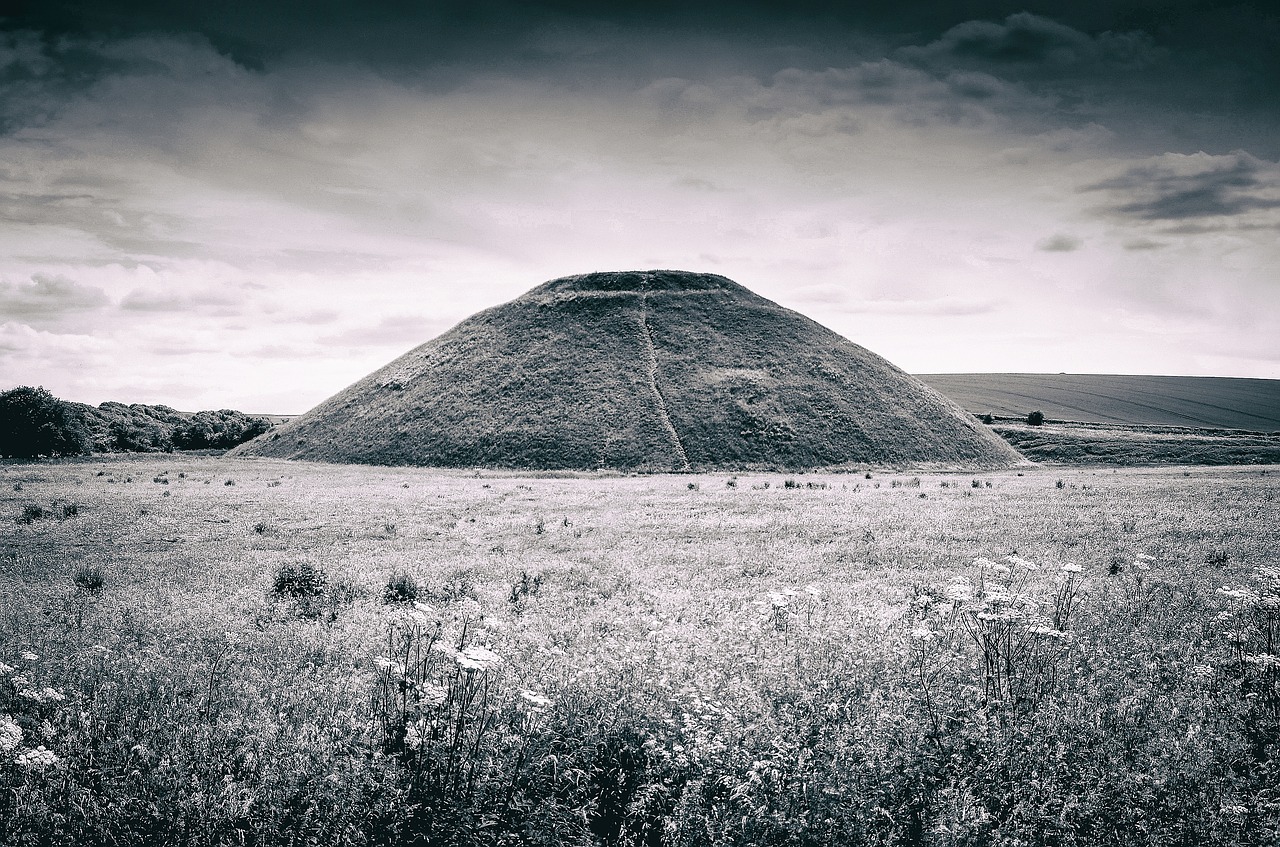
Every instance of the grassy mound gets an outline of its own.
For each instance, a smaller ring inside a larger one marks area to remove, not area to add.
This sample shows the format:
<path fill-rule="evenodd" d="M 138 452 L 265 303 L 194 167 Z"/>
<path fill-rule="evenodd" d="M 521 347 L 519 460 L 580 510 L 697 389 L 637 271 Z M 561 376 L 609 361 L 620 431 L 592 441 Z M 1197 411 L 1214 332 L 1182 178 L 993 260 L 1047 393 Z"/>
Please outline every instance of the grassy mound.
<path fill-rule="evenodd" d="M 673 271 L 590 274 L 553 280 L 504 305 L 481 312 L 353 385 L 306 414 L 239 449 L 240 454 L 370 464 L 561 469 L 608 468 L 649 471 L 770 468 L 791 469 L 853 465 L 1008 466 L 1020 460 L 1017 453 L 946 398 L 869 351 L 721 276 Z"/>

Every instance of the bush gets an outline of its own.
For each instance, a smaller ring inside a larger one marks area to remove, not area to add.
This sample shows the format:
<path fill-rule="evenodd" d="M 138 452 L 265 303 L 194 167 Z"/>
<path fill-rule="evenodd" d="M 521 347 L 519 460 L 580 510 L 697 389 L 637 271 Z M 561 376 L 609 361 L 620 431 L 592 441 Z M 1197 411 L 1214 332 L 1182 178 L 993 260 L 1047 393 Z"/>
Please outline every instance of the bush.
<path fill-rule="evenodd" d="M 417 600 L 420 592 L 420 588 L 417 582 L 411 575 L 401 573 L 397 575 L 388 581 L 384 591 L 384 604 L 408 603 Z"/>
<path fill-rule="evenodd" d="M 37 520 L 41 520 L 46 518 L 51 517 L 51 513 L 38 504 L 26 504 L 16 521 L 21 524 L 30 524 Z"/>
<path fill-rule="evenodd" d="M 1037 410 L 1028 414 L 1026 421 L 1028 425 L 1035 426 L 1039 426 L 1043 425 L 1045 419 L 1044 412 Z"/>
<path fill-rule="evenodd" d="M 0 394 L 0 456 L 17 458 L 34 458 L 39 456 L 79 455 L 90 451 L 91 443 L 87 428 L 73 406 L 58 399 L 42 387 L 21 386 Z"/>
<path fill-rule="evenodd" d="M 325 572 L 309 563 L 303 563 L 282 565 L 276 572 L 271 593 L 277 597 L 289 597 L 297 599 L 314 598 L 324 593 L 328 581 Z"/>
<path fill-rule="evenodd" d="M 101 568 L 91 565 L 84 565 L 77 569 L 73 577 L 73 582 L 80 591 L 91 594 L 97 594 L 103 589 L 105 580 Z"/>

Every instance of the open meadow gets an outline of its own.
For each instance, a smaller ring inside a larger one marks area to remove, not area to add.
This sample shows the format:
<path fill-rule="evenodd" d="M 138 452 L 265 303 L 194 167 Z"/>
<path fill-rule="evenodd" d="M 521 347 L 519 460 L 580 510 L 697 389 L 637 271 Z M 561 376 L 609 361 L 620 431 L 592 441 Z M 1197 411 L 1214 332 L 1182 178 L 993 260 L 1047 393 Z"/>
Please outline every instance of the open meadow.
<path fill-rule="evenodd" d="M 1129 845 L 1262 845 L 1280 840 L 1280 513 L 1276 467 L 1036 468 L 977 474 L 516 475 L 171 455 L 0 465 L 0 845 L 32 844 Z"/>

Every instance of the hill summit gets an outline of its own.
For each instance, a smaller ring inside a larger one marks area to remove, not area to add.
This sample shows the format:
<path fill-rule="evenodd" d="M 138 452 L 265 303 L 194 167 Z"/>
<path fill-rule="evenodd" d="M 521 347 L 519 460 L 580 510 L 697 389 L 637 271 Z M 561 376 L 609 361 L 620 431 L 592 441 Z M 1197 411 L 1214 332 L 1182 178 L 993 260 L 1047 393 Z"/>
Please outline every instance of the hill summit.
<path fill-rule="evenodd" d="M 880 357 L 812 321 L 718 275 L 665 270 L 583 274 L 552 280 L 505 304 L 478 313 L 327 400 L 309 412 L 236 449 L 237 454 L 351 463 L 528 469 L 712 470 L 801 469 L 850 465 L 987 467 L 1012 465 L 1022 457 L 953 402 Z"/>

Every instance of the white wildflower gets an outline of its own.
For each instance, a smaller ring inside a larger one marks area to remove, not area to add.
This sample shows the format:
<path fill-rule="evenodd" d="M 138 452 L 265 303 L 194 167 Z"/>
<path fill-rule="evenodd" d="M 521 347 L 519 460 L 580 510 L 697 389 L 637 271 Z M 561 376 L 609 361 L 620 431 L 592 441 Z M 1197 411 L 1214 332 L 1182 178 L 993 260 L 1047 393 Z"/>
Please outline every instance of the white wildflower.
<path fill-rule="evenodd" d="M 462 651 L 462 656 L 480 664 L 485 667 L 498 664 L 502 662 L 502 658 L 488 648 L 477 645 L 473 645 L 466 648 Z"/>
<path fill-rule="evenodd" d="M 423 733 L 424 727 L 420 722 L 409 725 L 406 729 L 404 740 L 406 745 L 411 749 L 418 750 L 422 745 L 424 737 Z"/>
<path fill-rule="evenodd" d="M 946 598 L 951 601 L 957 603 L 970 602 L 973 598 L 973 590 L 971 585 L 966 582 L 958 582 L 951 585 L 946 589 L 945 594 Z"/>
<path fill-rule="evenodd" d="M 448 697 L 448 691 L 441 686 L 429 683 L 424 683 L 417 686 L 416 689 L 419 704 L 431 708 L 438 707 L 444 703 Z"/>
<path fill-rule="evenodd" d="M 938 634 L 926 624 L 920 623 L 911 630 L 911 637 L 916 640 L 923 641 L 927 641 L 933 639 Z"/>
<path fill-rule="evenodd" d="M 0 716 L 0 753 L 7 754 L 12 753 L 20 744 L 24 737 L 23 729 L 9 716 Z"/>
<path fill-rule="evenodd" d="M 1061 572 L 1068 574 L 1077 574 L 1082 572 L 1083 568 L 1079 565 L 1069 561 L 1061 566 Z"/>
<path fill-rule="evenodd" d="M 7 664 L 0 662 L 0 675 L 5 675 L 10 674 L 14 672 L 15 668 Z"/>
<path fill-rule="evenodd" d="M 543 708 L 551 706 L 553 702 L 549 697 L 529 689 L 521 689 L 520 694 L 521 698 L 532 706 L 538 708 Z"/>
<path fill-rule="evenodd" d="M 1280 667 L 1280 657 L 1273 654 L 1254 654 L 1243 657 L 1245 662 L 1263 669 L 1274 668 Z"/>
<path fill-rule="evenodd" d="M 776 592 L 769 592 L 769 600 L 771 605 L 775 608 L 785 608 L 790 602 L 790 597 L 782 593 Z"/>
<path fill-rule="evenodd" d="M 804 588 L 805 593 L 814 598 L 820 597 L 822 593 L 821 589 L 816 585 L 811 583 Z"/>
<path fill-rule="evenodd" d="M 39 656 L 33 652 L 29 651 L 24 651 L 20 654 L 20 658 L 27 661 L 39 661 Z"/>
<path fill-rule="evenodd" d="M 978 557 L 973 560 L 973 565 L 983 569 L 990 569 L 996 563 L 985 557 Z"/>
<path fill-rule="evenodd" d="M 1203 683 L 1212 681 L 1215 675 L 1214 669 L 1210 666 L 1205 664 L 1197 664 L 1190 669 L 1190 675 L 1195 681 Z"/>
<path fill-rule="evenodd" d="M 15 763 L 20 767 L 27 770 L 43 770 L 57 764 L 60 758 L 41 745 L 34 749 L 25 751 L 15 759 Z"/>

